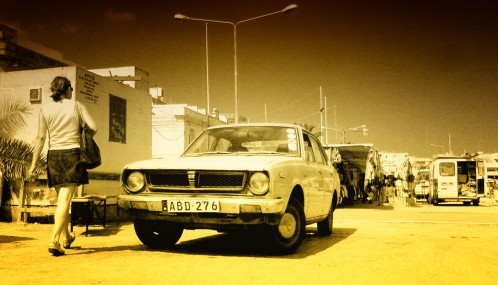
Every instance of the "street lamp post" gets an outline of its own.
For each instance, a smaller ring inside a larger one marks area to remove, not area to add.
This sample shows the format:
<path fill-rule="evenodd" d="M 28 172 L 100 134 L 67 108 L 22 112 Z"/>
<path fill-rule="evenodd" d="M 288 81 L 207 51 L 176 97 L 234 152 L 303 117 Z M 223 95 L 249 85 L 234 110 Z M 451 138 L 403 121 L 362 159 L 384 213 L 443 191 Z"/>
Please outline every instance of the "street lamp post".
<path fill-rule="evenodd" d="M 210 109 L 210 95 L 209 76 L 209 59 L 208 54 L 209 56 L 208 47 L 208 24 L 206 21 L 205 26 L 205 38 L 206 44 L 205 42 L 206 48 L 206 86 L 207 108 L 206 112 L 207 116 L 207 125 L 209 128 L 209 119 L 211 110 Z"/>
<path fill-rule="evenodd" d="M 281 13 L 286 13 L 298 8 L 297 4 L 291 4 L 281 10 L 246 19 L 236 22 L 223 21 L 217 20 L 208 19 L 196 18 L 189 17 L 181 14 L 175 14 L 174 18 L 181 21 L 199 21 L 207 23 L 209 22 L 213 23 L 228 24 L 232 25 L 233 29 L 234 55 L 234 87 L 235 119 L 235 123 L 238 123 L 239 119 L 238 104 L 238 79 L 237 56 L 237 28 L 238 24 L 269 16 Z"/>

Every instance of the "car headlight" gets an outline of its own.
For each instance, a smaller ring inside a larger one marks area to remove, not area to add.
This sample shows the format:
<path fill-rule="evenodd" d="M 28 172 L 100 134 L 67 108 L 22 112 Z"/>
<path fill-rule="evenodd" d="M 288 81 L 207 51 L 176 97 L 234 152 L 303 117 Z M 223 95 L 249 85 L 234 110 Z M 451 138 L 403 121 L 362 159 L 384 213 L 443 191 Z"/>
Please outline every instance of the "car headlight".
<path fill-rule="evenodd" d="M 257 172 L 253 174 L 252 174 L 249 181 L 249 189 L 253 194 L 258 195 L 263 195 L 267 193 L 269 189 L 269 178 L 265 173 L 261 172 Z"/>
<path fill-rule="evenodd" d="M 126 185 L 128 190 L 135 193 L 140 191 L 144 188 L 145 184 L 145 177 L 143 173 L 137 171 L 133 171 L 135 172 L 130 173 L 126 179 Z"/>

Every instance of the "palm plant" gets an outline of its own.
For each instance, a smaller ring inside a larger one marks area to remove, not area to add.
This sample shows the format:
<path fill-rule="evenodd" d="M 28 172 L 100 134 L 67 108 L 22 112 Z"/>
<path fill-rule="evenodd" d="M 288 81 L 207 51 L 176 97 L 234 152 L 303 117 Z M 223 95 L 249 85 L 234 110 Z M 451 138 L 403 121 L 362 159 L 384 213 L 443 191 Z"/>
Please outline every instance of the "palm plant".
<path fill-rule="evenodd" d="M 23 179 L 26 168 L 30 165 L 33 154 L 33 146 L 20 140 L 13 138 L 18 132 L 27 126 L 27 116 L 31 114 L 31 106 L 28 102 L 17 97 L 4 95 L 0 97 L 0 171 L 7 180 Z M 46 163 L 45 159 L 41 159 L 36 168 L 35 173 L 40 174 L 46 171 Z"/>
<path fill-rule="evenodd" d="M 312 133 L 313 135 L 317 137 L 317 138 L 321 136 L 321 131 L 315 132 L 314 131 L 316 127 L 312 124 L 303 123 L 297 124 L 299 123 L 294 123 L 294 125 L 298 125 Z"/>
<path fill-rule="evenodd" d="M 7 96 L 4 95 L 0 97 L 0 137 L 9 138 L 14 137 L 16 133 L 26 126 L 26 116 L 31 114 L 31 106 L 26 100 L 22 100 L 17 97 L 7 95 Z"/>
<path fill-rule="evenodd" d="M 3 173 L 7 180 L 15 180 L 24 178 L 26 169 L 30 166 L 33 154 L 33 146 L 21 140 L 0 137 L 0 172 Z M 35 174 L 40 174 L 45 173 L 46 165 L 46 160 L 42 157 L 41 157 L 35 170 Z"/>

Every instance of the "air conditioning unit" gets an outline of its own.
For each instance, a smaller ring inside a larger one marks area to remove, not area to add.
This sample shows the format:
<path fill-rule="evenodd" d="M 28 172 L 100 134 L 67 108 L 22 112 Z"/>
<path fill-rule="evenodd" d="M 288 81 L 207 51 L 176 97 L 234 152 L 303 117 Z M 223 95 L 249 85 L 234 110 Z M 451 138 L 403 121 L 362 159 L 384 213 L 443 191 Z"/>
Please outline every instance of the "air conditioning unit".
<path fill-rule="evenodd" d="M 34 89 L 30 89 L 30 98 L 29 96 L 30 102 L 41 102 L 42 100 L 42 88 L 32 88 Z"/>

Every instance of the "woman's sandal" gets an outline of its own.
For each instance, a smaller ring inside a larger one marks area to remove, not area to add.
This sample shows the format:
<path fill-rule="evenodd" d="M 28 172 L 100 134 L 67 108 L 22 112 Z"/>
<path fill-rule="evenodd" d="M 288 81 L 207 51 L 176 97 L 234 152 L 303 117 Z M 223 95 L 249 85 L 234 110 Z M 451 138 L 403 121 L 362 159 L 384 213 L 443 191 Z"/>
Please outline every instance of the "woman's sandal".
<path fill-rule="evenodd" d="M 76 237 L 75 233 L 71 232 L 68 240 L 63 241 L 63 247 L 67 249 L 69 249 L 71 245 L 74 241 L 76 238 Z"/>
<path fill-rule="evenodd" d="M 49 245 L 49 249 L 48 249 L 50 253 L 54 256 L 59 256 L 64 255 L 65 251 L 64 250 L 60 245 L 58 242 L 54 242 L 56 243 L 50 243 Z"/>

